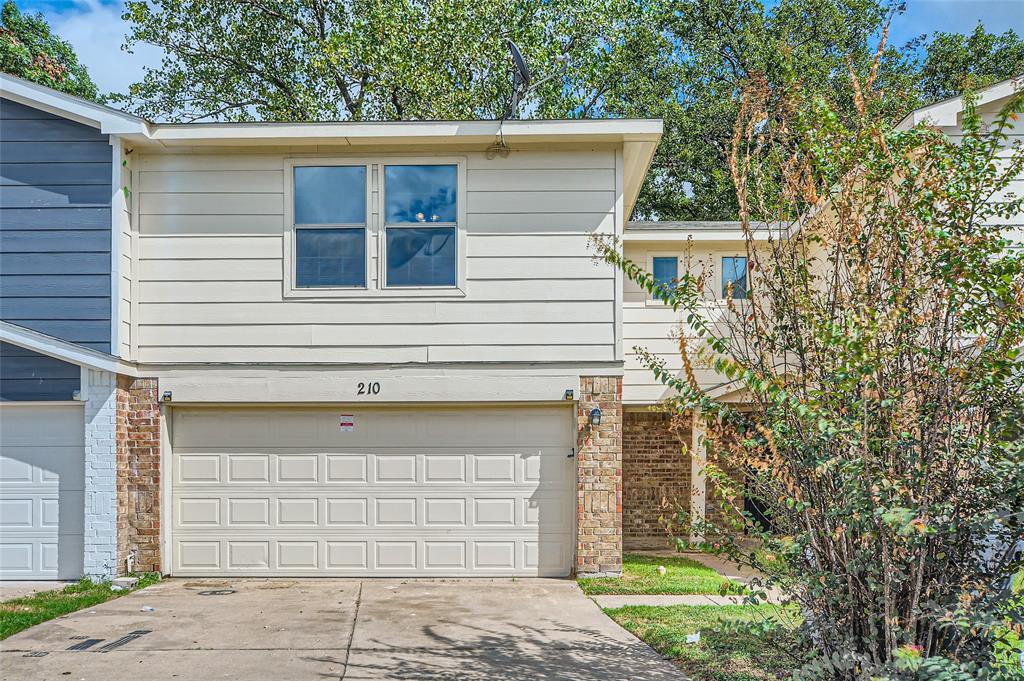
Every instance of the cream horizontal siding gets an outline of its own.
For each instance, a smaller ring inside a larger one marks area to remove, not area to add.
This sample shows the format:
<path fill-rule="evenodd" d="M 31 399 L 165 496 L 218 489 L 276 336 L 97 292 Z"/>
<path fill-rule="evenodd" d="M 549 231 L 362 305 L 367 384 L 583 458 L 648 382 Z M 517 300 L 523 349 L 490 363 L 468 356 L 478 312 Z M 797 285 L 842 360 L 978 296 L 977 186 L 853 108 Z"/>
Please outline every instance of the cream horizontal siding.
<path fill-rule="evenodd" d="M 614 285 L 613 281 L 564 279 L 560 280 L 478 280 L 471 285 L 471 300 L 478 302 L 521 302 L 542 301 L 561 302 L 566 306 L 585 301 L 614 301 Z M 275 296 L 281 297 L 282 281 L 235 281 L 213 280 L 209 281 L 141 281 L 138 286 L 140 304 L 163 302 L 266 302 Z M 357 299 L 327 301 L 341 309 L 363 305 L 377 305 L 385 302 L 377 298 L 367 297 Z"/>
<path fill-rule="evenodd" d="M 592 234 L 615 232 L 615 149 L 515 151 L 506 158 L 487 159 L 480 151 L 454 155 L 466 158 L 466 295 L 462 297 L 407 297 L 297 298 L 284 296 L 283 235 L 285 231 L 285 154 L 233 152 L 140 155 L 136 160 L 138 193 L 136 299 L 133 339 L 139 361 L 151 363 L 198 362 L 472 362 L 615 361 L 616 275 L 609 265 L 595 263 L 588 243 Z M 359 150 L 359 159 L 387 159 Z"/>
<path fill-rule="evenodd" d="M 139 232 L 141 237 L 170 235 L 185 236 L 227 236 L 270 235 L 280 237 L 283 230 L 283 214 L 263 215 L 156 215 L 150 214 L 139 220 Z"/>
<path fill-rule="evenodd" d="M 140 215 L 229 215 L 233 216 L 246 215 L 283 215 L 283 194 L 247 192 L 231 193 L 189 193 L 175 192 L 173 193 L 140 193 Z"/>
<path fill-rule="evenodd" d="M 167 345 L 234 346 L 272 346 L 335 345 L 348 347 L 367 346 L 377 347 L 412 338 L 429 345 L 486 344 L 497 337 L 506 344 L 529 346 L 555 344 L 600 344 L 614 342 L 606 323 L 519 323 L 509 324 L 380 324 L 287 324 L 241 325 L 235 324 L 143 325 L 138 341 L 140 346 Z"/>
<path fill-rule="evenodd" d="M 578 322 L 590 324 L 603 324 L 612 310 L 612 302 L 580 301 L 569 308 L 557 302 L 483 302 L 459 300 L 439 302 L 413 302 L 389 300 L 375 302 L 371 305 L 338 305 L 332 301 L 292 301 L 282 306 L 270 306 L 260 303 L 154 303 L 145 306 L 140 316 L 141 323 L 170 325 L 187 324 L 367 324 L 380 323 L 384 320 L 401 320 L 400 324 L 499 323 Z"/>

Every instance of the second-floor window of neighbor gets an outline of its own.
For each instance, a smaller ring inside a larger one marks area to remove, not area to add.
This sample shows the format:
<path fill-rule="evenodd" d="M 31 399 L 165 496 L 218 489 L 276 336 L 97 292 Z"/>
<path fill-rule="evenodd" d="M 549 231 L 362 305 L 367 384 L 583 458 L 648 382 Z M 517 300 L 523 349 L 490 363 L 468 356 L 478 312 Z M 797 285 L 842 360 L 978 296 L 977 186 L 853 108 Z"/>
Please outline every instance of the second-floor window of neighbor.
<path fill-rule="evenodd" d="M 673 288 L 677 286 L 678 274 L 678 258 L 674 257 L 664 257 L 658 256 L 653 258 L 653 273 L 655 283 L 659 285 L 663 284 Z"/>
<path fill-rule="evenodd" d="M 385 238 L 386 260 L 385 285 L 389 287 L 453 287 L 457 285 L 457 165 L 387 165 L 384 170 L 385 188 Z"/>
<path fill-rule="evenodd" d="M 358 288 L 366 286 L 366 166 L 306 166 L 294 168 L 295 278 L 297 287 L 347 287 Z"/>
<path fill-rule="evenodd" d="M 728 298 L 728 292 L 729 284 L 732 283 L 732 299 L 746 299 L 747 295 L 747 281 L 748 273 L 747 258 L 743 256 L 728 256 L 722 258 L 722 299 Z"/>

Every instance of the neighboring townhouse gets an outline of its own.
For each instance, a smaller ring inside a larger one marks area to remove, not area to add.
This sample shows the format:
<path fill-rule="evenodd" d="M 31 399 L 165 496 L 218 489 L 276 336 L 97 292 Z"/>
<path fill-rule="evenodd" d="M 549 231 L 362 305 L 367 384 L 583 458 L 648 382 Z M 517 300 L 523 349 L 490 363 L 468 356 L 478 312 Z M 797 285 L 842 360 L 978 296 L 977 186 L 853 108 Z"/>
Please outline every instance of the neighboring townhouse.
<path fill-rule="evenodd" d="M 158 125 L 8 76 L 2 76 L 2 302 L 4 357 L 0 483 L 0 575 L 4 578 L 107 577 L 133 568 L 180 575 L 505 576 L 617 572 L 621 566 L 622 276 L 595 260 L 588 239 L 597 233 L 621 236 L 661 133 L 660 120 Z"/>
<path fill-rule="evenodd" d="M 673 545 L 664 530 L 664 518 L 678 512 L 695 519 L 722 519 L 723 506 L 705 480 L 700 427 L 685 427 L 671 417 L 657 405 L 671 393 L 640 360 L 633 348 L 642 347 L 665 362 L 666 368 L 681 378 L 683 368 L 677 340 L 679 333 L 686 334 L 685 312 L 675 313 L 632 282 L 626 280 L 623 299 L 623 344 L 625 348 L 623 447 L 623 538 L 625 550 L 663 548 Z M 653 274 L 658 281 L 672 281 L 687 271 L 706 276 L 706 313 L 711 319 L 725 308 L 726 282 L 734 281 L 733 297 L 741 297 L 747 269 L 745 240 L 739 222 L 630 222 L 623 236 L 624 255 Z M 963 103 L 959 96 L 912 112 L 900 124 L 901 130 L 925 121 L 955 139 L 961 135 Z M 1021 89 L 1020 78 L 995 84 L 977 93 L 979 112 L 990 123 L 1011 97 Z M 738 388 L 708 367 L 695 362 L 695 373 L 702 386 L 718 399 L 742 401 Z M 1005 221 L 1008 238 L 1024 245 L 1024 214 Z M 1017 121 L 1001 155 L 1010 156 L 1012 146 L 1024 143 L 1024 124 Z M 766 224 L 753 224 L 755 243 L 766 238 L 771 230 Z M 1008 191 L 1024 196 L 1024 176 L 1014 181 Z M 741 481 L 744 472 L 736 471 L 736 480 Z M 756 513 L 756 507 L 747 504 L 747 510 Z"/>
<path fill-rule="evenodd" d="M 658 380 L 636 351 L 638 347 L 660 359 L 671 374 L 682 377 L 683 363 L 678 340 L 680 334 L 688 335 L 683 311 L 676 312 L 631 281 L 624 282 L 623 309 L 623 341 L 625 356 L 623 387 L 623 538 L 625 550 L 670 548 L 672 543 L 665 530 L 665 520 L 677 513 L 698 519 L 718 513 L 720 506 L 708 490 L 704 474 L 705 457 L 692 453 L 702 451 L 700 429 L 657 407 L 674 391 Z M 740 223 L 727 221 L 629 222 L 623 237 L 623 254 L 652 274 L 659 283 L 670 283 L 687 273 L 705 277 L 705 313 L 709 319 L 724 309 L 729 291 L 735 299 L 745 297 L 747 250 Z M 722 399 L 737 399 L 737 391 L 712 369 L 694 361 L 694 372 L 703 387 Z M 756 238 L 768 235 L 763 225 L 754 225 Z"/>

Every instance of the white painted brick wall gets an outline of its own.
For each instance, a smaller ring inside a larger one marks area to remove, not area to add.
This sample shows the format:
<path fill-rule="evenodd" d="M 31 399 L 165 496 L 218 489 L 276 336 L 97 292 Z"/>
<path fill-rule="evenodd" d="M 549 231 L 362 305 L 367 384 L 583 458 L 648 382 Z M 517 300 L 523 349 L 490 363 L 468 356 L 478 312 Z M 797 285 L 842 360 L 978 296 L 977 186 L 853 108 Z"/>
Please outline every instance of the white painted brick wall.
<path fill-rule="evenodd" d="M 83 385 L 86 389 L 85 420 L 85 487 L 84 548 L 84 574 L 96 582 L 116 577 L 117 525 L 116 469 L 116 375 L 108 372 L 83 369 Z"/>

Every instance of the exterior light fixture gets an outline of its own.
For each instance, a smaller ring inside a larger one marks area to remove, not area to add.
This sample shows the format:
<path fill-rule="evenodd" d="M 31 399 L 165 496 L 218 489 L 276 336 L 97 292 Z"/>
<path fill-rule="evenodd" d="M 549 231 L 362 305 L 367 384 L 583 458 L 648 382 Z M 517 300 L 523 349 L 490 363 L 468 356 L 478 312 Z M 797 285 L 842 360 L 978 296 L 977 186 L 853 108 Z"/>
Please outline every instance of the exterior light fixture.
<path fill-rule="evenodd" d="M 162 397 L 163 401 L 167 402 L 171 402 L 173 398 L 173 396 L 172 391 L 168 390 L 163 392 Z"/>
<path fill-rule="evenodd" d="M 599 426 L 601 423 L 602 413 L 599 408 L 595 407 L 589 412 L 590 422 L 592 426 Z"/>
<path fill-rule="evenodd" d="M 573 389 L 566 389 L 563 396 L 563 399 L 567 401 L 572 401 L 574 398 L 574 393 Z"/>

